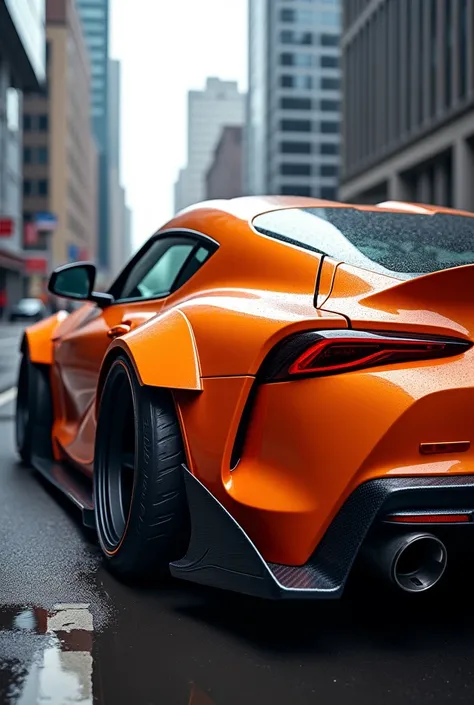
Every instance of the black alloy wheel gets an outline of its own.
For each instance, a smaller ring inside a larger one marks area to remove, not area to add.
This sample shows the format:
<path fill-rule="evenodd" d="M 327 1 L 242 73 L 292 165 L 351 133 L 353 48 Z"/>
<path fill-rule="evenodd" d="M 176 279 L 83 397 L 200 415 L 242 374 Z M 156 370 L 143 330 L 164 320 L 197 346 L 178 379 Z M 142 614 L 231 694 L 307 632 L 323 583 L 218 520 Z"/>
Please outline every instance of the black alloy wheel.
<path fill-rule="evenodd" d="M 172 398 L 168 392 L 142 387 L 128 358 L 121 355 L 111 365 L 101 396 L 96 439 L 94 471 L 94 498 L 97 533 L 104 556 L 110 569 L 120 577 L 129 580 L 169 574 L 169 562 L 183 556 L 189 541 L 189 519 L 183 475 L 184 450 L 179 426 Z"/>

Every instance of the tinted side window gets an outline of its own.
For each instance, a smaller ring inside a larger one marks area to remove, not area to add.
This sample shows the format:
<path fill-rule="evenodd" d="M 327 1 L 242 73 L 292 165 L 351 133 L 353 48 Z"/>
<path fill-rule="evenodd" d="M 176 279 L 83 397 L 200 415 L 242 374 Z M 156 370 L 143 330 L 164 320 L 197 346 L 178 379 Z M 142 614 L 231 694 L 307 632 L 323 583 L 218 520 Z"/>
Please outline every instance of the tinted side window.
<path fill-rule="evenodd" d="M 217 248 L 217 244 L 192 234 L 186 235 L 178 233 L 174 236 L 170 234 L 152 238 L 135 256 L 114 282 L 109 291 L 116 301 L 164 298 L 181 286 L 196 273 Z"/>

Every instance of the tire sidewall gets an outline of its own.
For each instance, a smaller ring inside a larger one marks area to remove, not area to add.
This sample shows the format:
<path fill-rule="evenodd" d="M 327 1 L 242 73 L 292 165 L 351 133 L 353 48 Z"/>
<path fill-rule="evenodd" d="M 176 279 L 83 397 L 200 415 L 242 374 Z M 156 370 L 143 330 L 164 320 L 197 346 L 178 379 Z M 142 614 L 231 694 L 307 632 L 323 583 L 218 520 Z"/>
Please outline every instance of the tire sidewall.
<path fill-rule="evenodd" d="M 157 444 L 152 393 L 147 387 L 141 386 L 132 364 L 125 355 L 120 355 L 113 361 L 107 376 L 100 401 L 96 441 L 96 461 L 94 469 L 94 495 L 97 496 L 97 489 L 100 479 L 100 463 L 106 462 L 107 430 L 108 410 L 113 391 L 113 385 L 117 383 L 118 374 L 127 374 L 131 392 L 134 414 L 135 448 L 135 470 L 130 511 L 123 536 L 117 547 L 112 551 L 107 546 L 103 536 L 98 510 L 95 512 L 98 538 L 105 558 L 110 568 L 123 577 L 128 571 L 127 567 L 131 553 L 138 557 L 142 552 L 151 550 L 149 546 L 144 546 L 147 542 L 143 534 L 150 503 L 150 483 L 155 482 L 157 458 Z M 165 560 L 166 568 L 154 572 L 166 572 L 169 564 Z M 156 546 L 157 553 L 160 548 Z"/>
<path fill-rule="evenodd" d="M 28 351 L 25 351 L 21 359 L 18 379 L 16 404 L 15 413 L 15 440 L 17 451 L 24 462 L 29 463 L 31 459 L 34 418 L 36 407 L 37 394 L 36 383 L 36 376 L 37 372 L 30 360 Z M 20 415 L 25 405 L 26 407 L 26 421 L 20 421 Z"/>

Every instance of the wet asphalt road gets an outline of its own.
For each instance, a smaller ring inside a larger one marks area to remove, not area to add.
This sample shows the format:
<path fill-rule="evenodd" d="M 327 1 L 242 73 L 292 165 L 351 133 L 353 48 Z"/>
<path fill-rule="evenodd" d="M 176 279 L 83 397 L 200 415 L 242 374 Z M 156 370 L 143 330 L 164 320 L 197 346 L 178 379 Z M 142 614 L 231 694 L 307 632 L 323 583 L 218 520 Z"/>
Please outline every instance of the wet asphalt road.
<path fill-rule="evenodd" d="M 36 705 L 97 702 L 115 705 L 320 705 L 376 705 L 470 703 L 474 701 L 474 622 L 471 592 L 467 586 L 459 595 L 455 586 L 436 596 L 410 601 L 374 594 L 369 597 L 352 590 L 341 603 L 282 605 L 265 603 L 174 582 L 161 589 L 151 586 L 132 588 L 119 584 L 104 571 L 93 537 L 82 530 L 76 513 L 35 475 L 17 464 L 13 448 L 13 403 L 0 400 L 0 704 Z"/>

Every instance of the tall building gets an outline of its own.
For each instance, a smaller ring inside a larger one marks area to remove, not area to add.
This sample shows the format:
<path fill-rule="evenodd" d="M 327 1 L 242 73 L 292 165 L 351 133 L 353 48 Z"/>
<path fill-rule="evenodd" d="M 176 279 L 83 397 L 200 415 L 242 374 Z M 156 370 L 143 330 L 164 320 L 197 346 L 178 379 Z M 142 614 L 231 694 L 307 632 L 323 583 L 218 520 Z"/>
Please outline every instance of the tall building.
<path fill-rule="evenodd" d="M 22 251 L 23 237 L 22 206 L 22 92 L 41 90 L 45 79 L 45 0 L 0 0 L 0 292 L 6 291 L 8 305 L 13 303 L 23 295 L 25 263 Z"/>
<path fill-rule="evenodd" d="M 115 277 L 123 266 L 125 260 L 124 251 L 124 222 L 123 213 L 125 205 L 125 194 L 120 182 L 120 125 L 121 71 L 120 62 L 116 60 L 109 60 L 108 69 L 108 97 L 109 101 L 108 116 L 109 123 L 108 132 L 109 203 L 109 224 L 108 237 L 110 248 L 109 252 L 108 269 L 111 277 Z"/>
<path fill-rule="evenodd" d="M 340 147 L 340 53 L 341 13 L 339 0 L 309 0 L 289 3 L 285 0 L 249 0 L 249 89 L 247 103 L 245 189 L 248 194 L 274 194 L 311 196 L 332 199 L 336 197 L 339 177 Z"/>
<path fill-rule="evenodd" d="M 187 164 L 185 168 L 181 170 L 175 186 L 175 212 L 206 198 L 206 174 L 213 160 L 214 152 L 224 126 L 242 126 L 244 122 L 245 110 L 245 96 L 239 92 L 237 82 L 231 81 L 223 81 L 217 78 L 208 78 L 205 90 L 201 91 L 190 91 L 188 95 L 188 147 Z"/>
<path fill-rule="evenodd" d="M 90 70 L 88 56 L 74 0 L 47 0 L 46 13 L 47 59 L 47 90 L 25 97 L 23 109 L 24 142 L 23 155 L 23 209 L 25 225 L 25 245 L 30 295 L 38 295 L 43 288 L 50 269 L 62 263 L 95 258 L 97 233 L 97 155 L 89 118 L 90 108 Z"/>
<path fill-rule="evenodd" d="M 125 250 L 129 259 L 131 257 L 135 249 L 133 241 L 132 229 L 133 217 L 131 208 L 125 205 L 125 212 L 124 216 L 125 224 Z"/>
<path fill-rule="evenodd" d="M 90 58 L 92 75 L 91 86 L 91 116 L 94 134 L 97 142 L 99 154 L 99 227 L 98 260 L 99 266 L 105 270 L 109 269 L 110 263 L 109 223 L 110 209 L 109 187 L 110 183 L 109 166 L 108 141 L 109 119 L 108 113 L 110 104 L 108 92 L 109 76 L 109 0 L 75 0 L 81 20 L 84 35 Z"/>
<path fill-rule="evenodd" d="M 470 0 L 368 0 L 361 2 L 345 0 L 343 45 L 344 67 L 344 139 L 343 170 L 340 197 L 344 200 L 372 203 L 388 200 L 408 200 L 474 210 L 474 15 L 474 3 Z"/>
<path fill-rule="evenodd" d="M 224 126 L 219 141 L 215 150 L 214 157 L 206 176 L 206 199 L 212 200 L 217 199 L 229 199 L 241 196 L 243 192 L 243 175 L 242 171 L 243 147 L 243 128 L 239 126 Z"/>
<path fill-rule="evenodd" d="M 108 271 L 109 277 L 115 277 L 126 263 L 130 255 L 129 235 L 127 231 L 128 224 L 126 212 L 126 197 L 125 190 L 121 184 L 120 148 L 121 132 L 120 108 L 121 100 L 121 66 L 118 60 L 109 60 L 109 104 L 108 115 L 109 119 L 108 142 L 109 186 L 109 235 L 110 251 Z"/>

